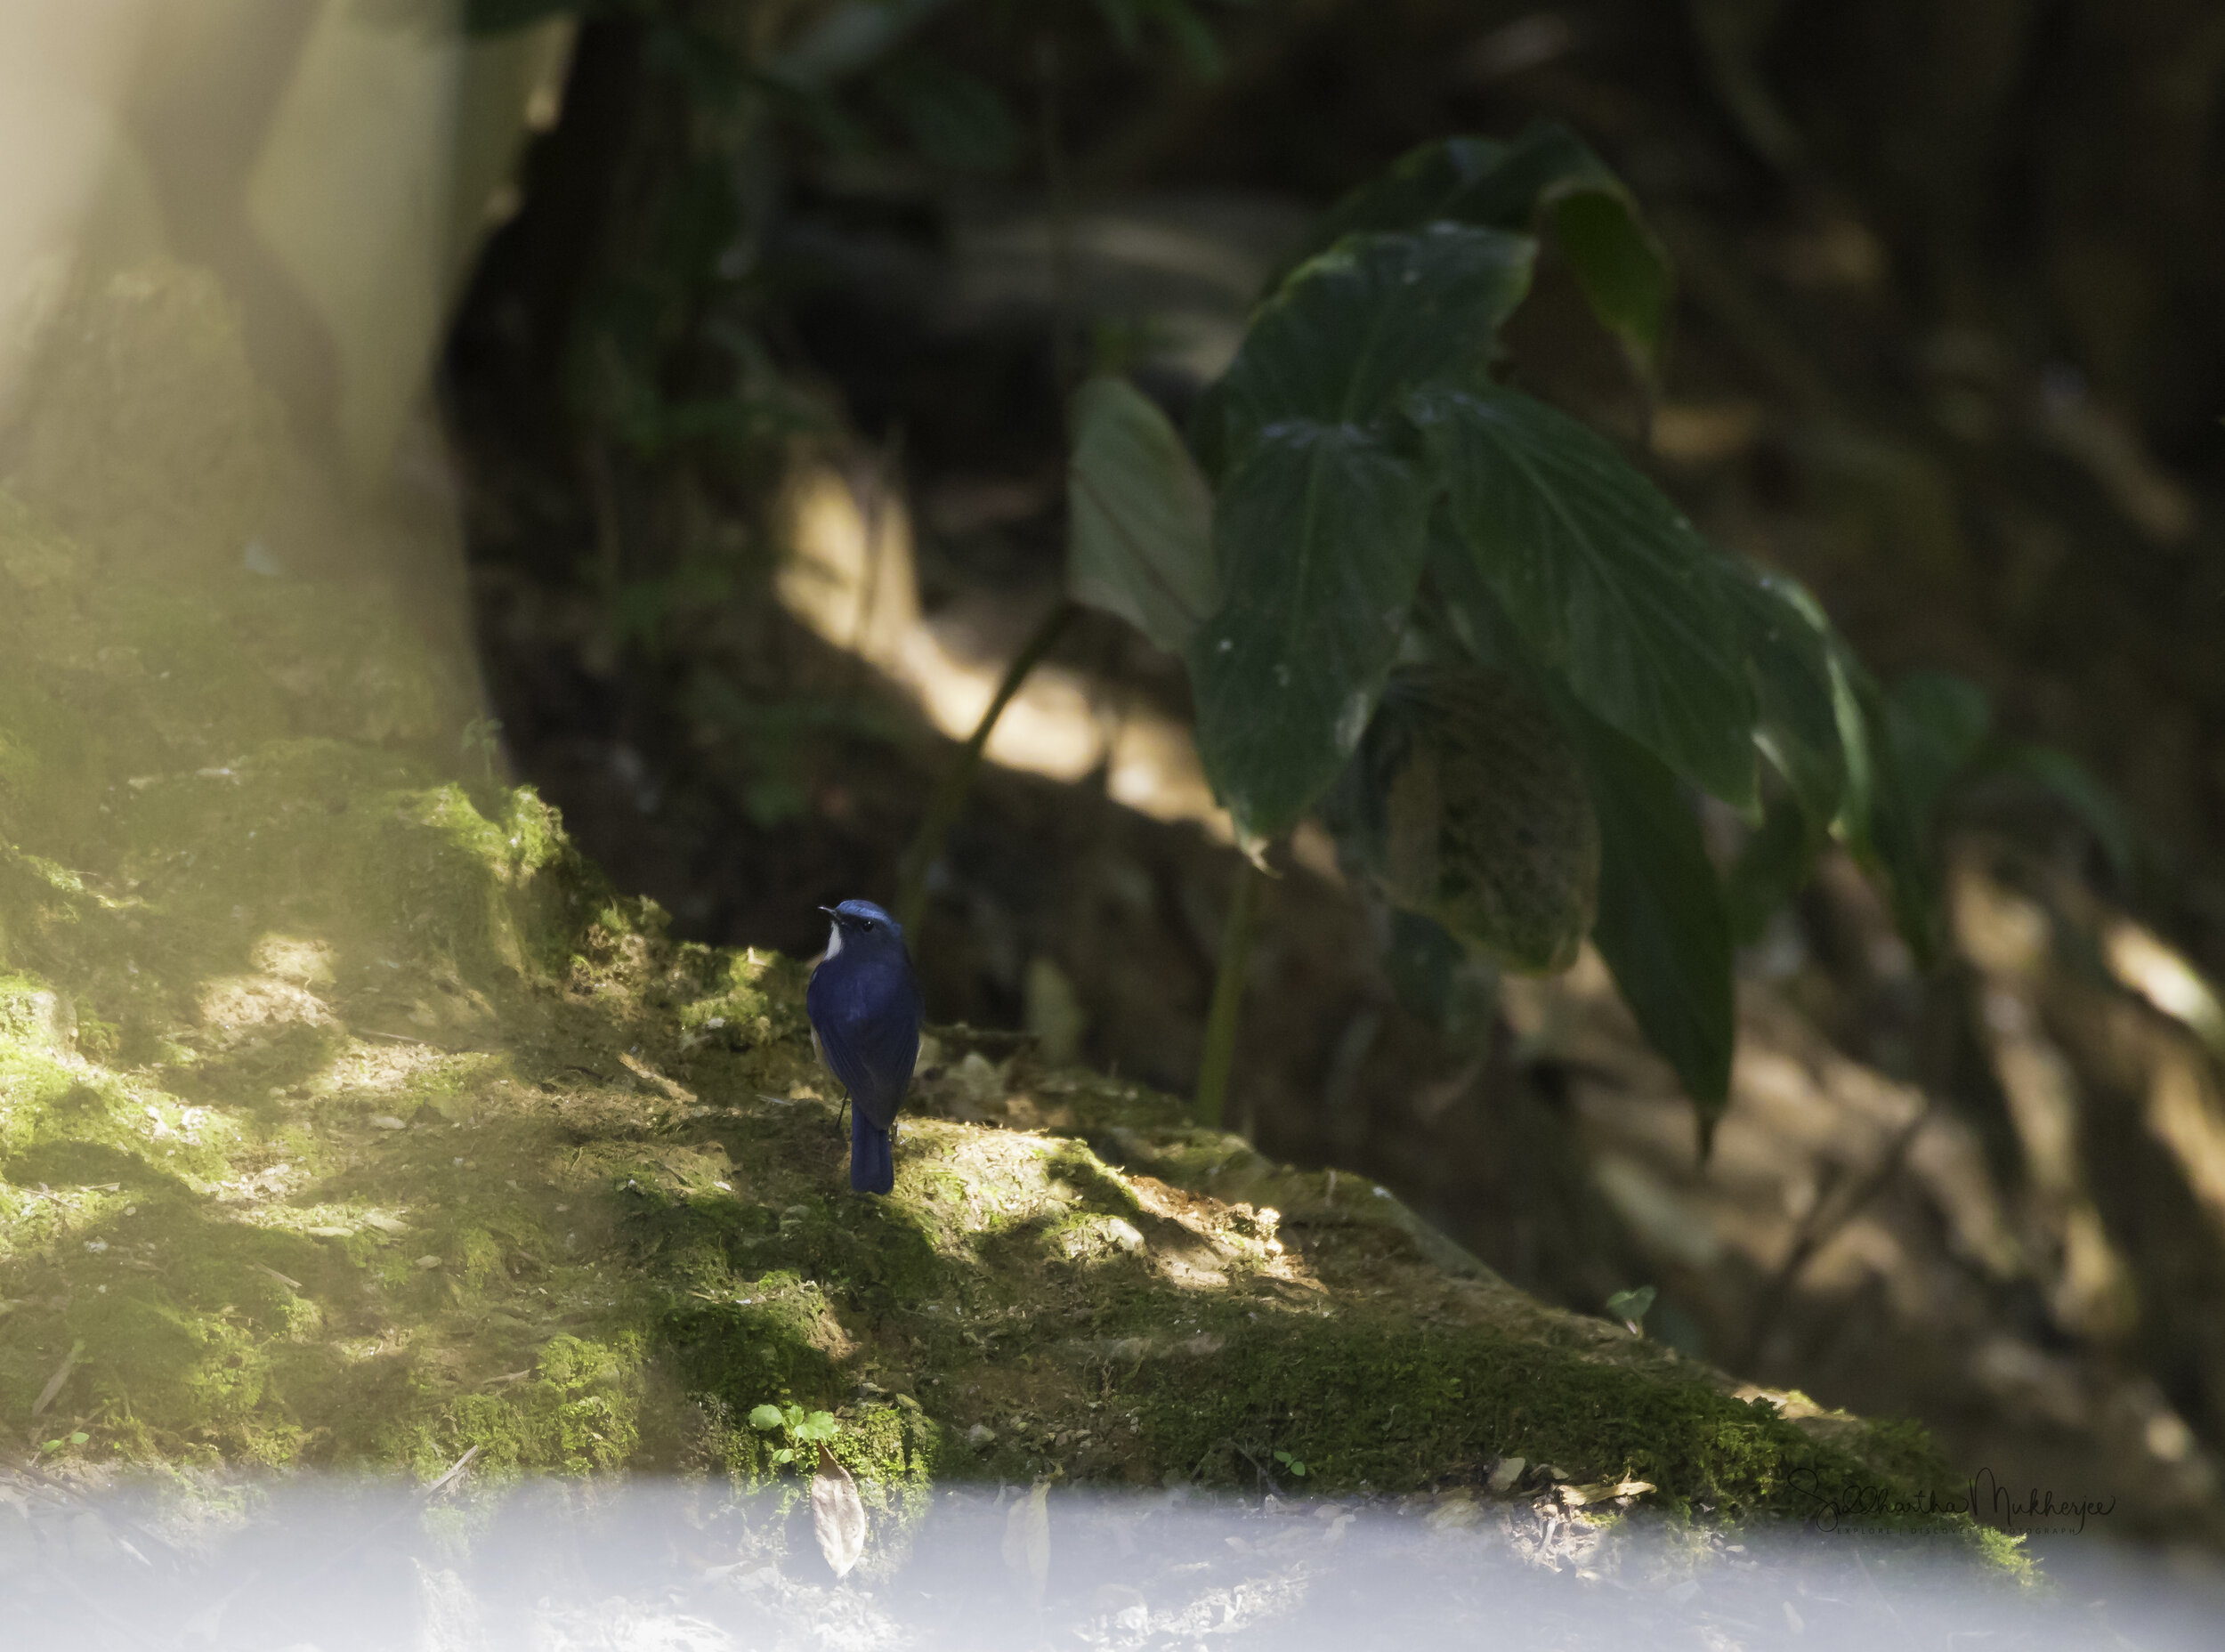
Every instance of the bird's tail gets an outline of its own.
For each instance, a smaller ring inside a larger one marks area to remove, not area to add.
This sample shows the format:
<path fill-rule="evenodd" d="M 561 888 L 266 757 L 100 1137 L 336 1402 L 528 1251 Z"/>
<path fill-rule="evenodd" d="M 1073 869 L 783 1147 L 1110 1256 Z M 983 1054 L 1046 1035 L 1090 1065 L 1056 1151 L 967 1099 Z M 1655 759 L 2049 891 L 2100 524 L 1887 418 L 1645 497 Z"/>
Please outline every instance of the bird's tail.
<path fill-rule="evenodd" d="M 852 1113 L 851 1186 L 854 1192 L 880 1194 L 892 1193 L 894 1182 L 893 1146 L 891 1131 L 877 1127 L 854 1106 Z"/>

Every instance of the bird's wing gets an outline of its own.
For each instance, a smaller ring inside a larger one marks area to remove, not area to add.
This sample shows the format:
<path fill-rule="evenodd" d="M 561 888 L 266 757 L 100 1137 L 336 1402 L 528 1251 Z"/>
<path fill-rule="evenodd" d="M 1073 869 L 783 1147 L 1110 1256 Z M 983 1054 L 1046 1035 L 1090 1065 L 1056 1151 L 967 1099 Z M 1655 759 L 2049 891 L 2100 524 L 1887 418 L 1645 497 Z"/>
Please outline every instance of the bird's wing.
<path fill-rule="evenodd" d="M 889 1128 L 902 1102 L 916 1064 L 918 1042 L 918 1016 L 916 1000 L 883 1005 L 878 1013 L 858 1013 L 837 993 L 825 1007 L 825 1013 L 813 1017 L 824 1061 L 849 1092 L 859 1110 L 880 1129 Z"/>

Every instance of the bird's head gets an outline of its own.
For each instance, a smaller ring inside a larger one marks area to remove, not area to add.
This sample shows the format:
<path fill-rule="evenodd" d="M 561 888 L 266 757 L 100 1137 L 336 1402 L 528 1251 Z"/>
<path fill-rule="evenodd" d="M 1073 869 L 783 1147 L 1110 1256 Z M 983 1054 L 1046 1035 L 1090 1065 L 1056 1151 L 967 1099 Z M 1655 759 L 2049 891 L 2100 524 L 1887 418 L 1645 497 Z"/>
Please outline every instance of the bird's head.
<path fill-rule="evenodd" d="M 833 907 L 820 907 L 832 920 L 825 957 L 830 960 L 850 946 L 874 952 L 890 949 L 901 951 L 903 945 L 903 929 L 886 910 L 870 901 L 852 899 Z"/>

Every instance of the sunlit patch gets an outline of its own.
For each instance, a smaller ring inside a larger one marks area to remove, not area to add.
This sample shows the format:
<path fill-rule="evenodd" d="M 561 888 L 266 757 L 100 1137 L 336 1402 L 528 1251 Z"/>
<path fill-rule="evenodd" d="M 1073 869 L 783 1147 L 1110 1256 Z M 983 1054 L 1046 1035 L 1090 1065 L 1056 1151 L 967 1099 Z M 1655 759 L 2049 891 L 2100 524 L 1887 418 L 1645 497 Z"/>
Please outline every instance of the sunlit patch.
<path fill-rule="evenodd" d="M 1203 823 L 1221 842 L 1234 843 L 1234 831 L 1226 812 L 1218 806 L 1204 777 L 1188 729 L 1172 718 L 1138 707 L 1130 710 L 1112 735 L 1107 790 L 1115 801 L 1163 822 L 1196 821 Z"/>
<path fill-rule="evenodd" d="M 258 969 L 265 975 L 302 986 L 330 985 L 335 980 L 335 956 L 333 948 L 326 942 L 275 933 L 264 935 L 256 943 L 250 956 Z"/>
<path fill-rule="evenodd" d="M 331 1064 L 325 1077 L 334 1093 L 360 1092 L 368 1095 L 384 1095 L 407 1089 L 425 1089 L 424 1080 L 446 1069 L 453 1075 L 490 1064 L 487 1057 L 454 1057 L 425 1045 L 409 1042 L 357 1043 Z"/>
<path fill-rule="evenodd" d="M 1964 870 L 1952 879 L 1950 907 L 1955 935 L 1962 951 L 1983 969 L 2003 975 L 2024 975 L 2042 967 L 2051 941 L 2047 911 L 2033 901 L 1975 871 Z"/>
<path fill-rule="evenodd" d="M 1145 1248 L 1145 1239 L 1134 1225 L 1121 1218 L 1089 1214 L 1074 1220 L 1061 1230 L 1058 1235 L 1059 1251 L 1070 1260 L 1116 1252 L 1134 1255 Z"/>
<path fill-rule="evenodd" d="M 2139 924 L 2121 919 L 2110 926 L 2105 936 L 2105 953 L 2112 973 L 2123 985 L 2140 995 L 2161 1012 L 2184 1024 L 2215 1053 L 2225 1057 L 2225 1009 L 2208 984 L 2185 958 Z"/>
<path fill-rule="evenodd" d="M 1021 644 L 1000 610 L 955 604 L 929 618 L 919 613 L 909 512 L 902 498 L 878 493 L 867 506 L 833 469 L 820 466 L 799 474 L 788 490 L 786 523 L 789 551 L 776 587 L 784 607 L 827 643 L 868 660 L 902 687 L 941 732 L 953 740 L 968 739 L 993 698 L 1010 656 Z M 1104 686 L 1056 664 L 1034 669 L 1001 715 L 984 752 L 991 763 L 1071 782 L 1106 766 L 1109 791 L 1116 801 L 1164 822 L 1202 822 L 1222 842 L 1234 841 L 1226 814 L 1216 805 L 1185 726 L 1146 707 L 1113 708 Z"/>
<path fill-rule="evenodd" d="M 2225 1097 L 2221 1097 L 2213 1071 L 2190 1049 L 2165 1048 L 2158 1050 L 2149 1077 L 2145 1117 L 2149 1130 L 2170 1149 L 2195 1194 L 2207 1209 L 2219 1231 L 2225 1231 Z"/>
<path fill-rule="evenodd" d="M 239 1032 L 250 1029 L 293 1025 L 320 1027 L 334 1024 L 334 1016 L 321 1000 L 303 988 L 283 980 L 264 976 L 234 976 L 214 979 L 203 987 L 198 1005 L 201 1023 L 222 1032 Z"/>

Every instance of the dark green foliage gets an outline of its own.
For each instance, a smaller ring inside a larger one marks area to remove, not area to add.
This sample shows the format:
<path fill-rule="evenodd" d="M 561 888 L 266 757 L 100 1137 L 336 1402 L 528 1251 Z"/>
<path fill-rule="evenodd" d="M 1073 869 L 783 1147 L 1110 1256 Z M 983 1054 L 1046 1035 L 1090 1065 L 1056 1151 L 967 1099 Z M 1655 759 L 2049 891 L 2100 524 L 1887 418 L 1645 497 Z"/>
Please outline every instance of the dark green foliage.
<path fill-rule="evenodd" d="M 1727 1085 L 1732 938 L 1753 939 L 1835 837 L 1880 885 L 1917 957 L 1930 956 L 1938 827 L 1974 779 L 2047 787 L 2123 867 L 2132 851 L 2105 797 L 2059 758 L 1994 741 L 1978 692 L 1936 676 L 1881 688 L 1797 585 L 1715 551 L 1607 438 L 1493 377 L 1501 328 L 1527 294 L 1541 239 L 1554 245 L 1591 309 L 1649 382 L 1656 375 L 1674 291 L 1668 262 L 1622 181 L 1567 128 L 1547 121 L 1507 140 L 1454 135 L 1420 147 L 1330 210 L 1266 292 L 1227 372 L 1200 398 L 1188 448 L 1141 393 L 1109 377 L 1086 384 L 1072 402 L 1070 595 L 1126 618 L 1188 665 L 1203 767 L 1253 853 L 1320 808 L 1448 979 L 1489 967 L 1558 968 L 1589 932 L 1643 1025 L 1710 1118 Z M 700 458 L 713 473 L 812 417 L 772 369 L 760 321 L 773 289 L 780 174 L 813 151 L 901 156 L 932 173 L 1004 172 L 1022 164 L 1027 134 L 997 87 L 936 55 L 931 0 L 829 9 L 761 39 L 724 11 L 647 1 L 472 0 L 469 25 L 490 32 L 577 11 L 607 49 L 634 53 L 638 96 L 595 246 L 568 330 L 571 415 L 611 466 Z M 1204 10 L 1191 0 L 1093 0 L 1094 22 L 1124 52 L 1168 43 L 1201 75 L 1220 67 Z M 620 635 L 652 646 L 668 613 L 731 577 L 608 568 Z M 1729 804 L 1752 829 L 1726 884 L 1701 848 L 1696 793 Z M 800 806 L 796 786 L 751 794 L 766 820 Z"/>
<path fill-rule="evenodd" d="M 1815 838 L 1819 841 L 1837 817 L 1847 786 L 1847 765 L 1834 698 L 1829 627 L 1807 595 L 1785 578 L 1726 557 L 1715 562 L 1737 630 L 1755 702 L 1754 742 L 1788 785 Z"/>
<path fill-rule="evenodd" d="M 1656 369 L 1672 294 L 1669 269 L 1664 254 L 1646 231 L 1628 195 L 1619 189 L 1577 187 L 1564 190 L 1549 206 L 1550 219 L 1563 250 L 1597 318 L 1620 338 L 1634 360 L 1649 377 Z"/>
<path fill-rule="evenodd" d="M 1278 835 L 1318 806 L 1345 852 L 1405 918 L 1400 954 L 1441 988 L 1471 955 L 1530 968 L 1564 966 L 1587 928 L 1647 1037 L 1675 1068 L 1708 1133 L 1726 1102 L 1733 1042 L 1732 943 L 1756 939 L 1834 836 L 1880 885 L 1920 962 L 1934 952 L 1933 859 L 1940 813 L 1978 775 L 2047 785 L 2122 867 L 2132 854 L 2120 814 L 2067 758 L 1991 742 L 1985 696 L 1957 679 L 1920 673 L 1883 692 L 1797 583 L 1718 552 L 1604 436 L 1490 376 L 1499 328 L 1526 292 L 1537 231 L 1555 234 L 1595 312 L 1651 374 L 1667 315 L 1670 271 L 1621 181 L 1564 127 L 1540 124 L 1510 142 L 1457 136 L 1423 146 L 1331 209 L 1261 306 L 1230 368 L 1200 400 L 1190 434 L 1214 488 L 1210 580 L 1194 547 L 1196 478 L 1163 451 L 1171 437 L 1144 409 L 1122 441 L 1086 427 L 1076 458 L 1076 579 L 1096 587 L 1084 599 L 1135 619 L 1161 641 L 1184 634 L 1199 590 L 1216 586 L 1220 603 L 1187 645 L 1204 768 L 1249 846 Z M 1732 805 L 1754 828 L 1725 886 L 1705 851 L 1688 787 Z"/>
<path fill-rule="evenodd" d="M 1440 224 L 1420 233 L 1356 237 L 1299 269 L 1260 312 L 1220 387 L 1213 415 L 1221 471 L 1213 530 L 1222 605 L 1193 639 L 1188 654 L 1199 707 L 1199 746 L 1209 775 L 1248 839 L 1266 839 L 1287 831 L 1319 797 L 1356 746 L 1398 647 L 1425 551 L 1424 526 L 1434 484 L 1410 449 L 1398 401 L 1414 385 L 1449 368 L 1482 373 L 1501 321 L 1526 290 L 1533 246 L 1523 237 Z"/>
<path fill-rule="evenodd" d="M 2092 840 L 2121 885 L 2132 882 L 2139 854 L 2131 822 L 2120 803 L 2068 754 L 2053 748 L 2001 739 L 1994 731 L 1992 707 L 1982 688 L 1964 679 L 1942 671 L 1914 671 L 1903 676 L 1878 699 L 1899 779 L 1902 820 L 1897 827 L 1921 862 L 1933 853 L 1945 820 L 1977 795 L 2002 789 L 2039 793 L 2066 814 Z"/>
<path fill-rule="evenodd" d="M 1656 362 L 1673 287 L 1667 258 L 1643 224 L 1627 187 L 1582 141 L 1558 122 L 1535 122 L 1512 142 L 1462 135 L 1424 144 L 1396 163 L 1382 179 L 1356 190 L 1323 216 L 1308 247 L 1317 250 L 1354 231 L 1405 229 L 1431 223 L 1459 223 L 1520 230 L 1553 229 L 1596 316 L 1619 337 L 1649 375 Z"/>
<path fill-rule="evenodd" d="M 1404 611 L 1421 571 L 1428 496 L 1420 471 L 1374 434 L 1347 425 L 1293 421 L 1253 441 L 1223 480 L 1214 514 L 1222 584 L 1236 595 L 1199 631 L 1187 655 L 1197 703 L 1197 738 L 1207 774 L 1248 838 L 1269 838 L 1289 830 L 1314 803 L 1358 743 L 1401 639 Z"/>
<path fill-rule="evenodd" d="M 1535 248 L 1528 238 L 1450 224 L 1435 224 L 1419 231 L 1353 236 L 1296 271 L 1258 312 L 1221 385 L 1224 449 L 1234 457 L 1266 425 L 1292 419 L 1363 424 L 1385 420 L 1408 388 L 1443 376 L 1480 376 L 1489 362 L 1499 326 L 1526 295 Z"/>
<path fill-rule="evenodd" d="M 1575 705 L 1567 704 L 1563 723 L 1582 761 L 1598 815 L 1601 862 L 1598 913 L 1592 937 L 1648 1041 L 1671 1063 L 1699 1113 L 1703 1146 L 1727 1101 L 1734 1033 L 1730 933 L 1721 893 L 1693 814 L 1668 767 L 1655 755 Z"/>
<path fill-rule="evenodd" d="M 1534 654 L 1562 675 L 1577 700 L 1707 790 L 1739 805 L 1752 798 L 1754 708 L 1733 618 L 1713 565 L 1719 559 L 1670 503 L 1600 437 L 1575 421 L 1515 392 L 1482 384 L 1469 388 L 1428 387 L 1407 403 L 1449 491 L 1452 520 L 1478 571 Z"/>
<path fill-rule="evenodd" d="M 1261 307 L 1228 372 L 1201 399 L 1192 441 L 1214 490 L 1210 572 L 1196 550 L 1199 479 L 1170 455 L 1171 433 L 1139 397 L 1093 385 L 1077 425 L 1074 588 L 1167 641 L 1185 636 L 1204 768 L 1249 846 L 1280 834 L 1316 806 L 1390 903 L 1416 920 L 1436 980 L 1469 953 L 1533 969 L 1564 966 L 1587 928 L 1648 1038 L 1674 1065 L 1707 1131 L 1726 1102 L 1733 1041 L 1732 939 L 1753 939 L 1835 834 L 1888 892 L 1897 923 L 1921 959 L 1931 952 L 1931 829 L 1943 801 L 1986 747 L 1983 697 L 1944 679 L 1917 677 L 1886 696 L 1797 584 L 1719 553 L 1604 436 L 1491 377 L 1499 328 L 1526 292 L 1538 227 L 1556 232 L 1596 312 L 1649 369 L 1666 314 L 1669 272 L 1620 181 L 1565 129 L 1538 126 L 1511 143 L 1459 137 L 1426 146 L 1337 206 Z M 1691 789 L 1728 803 L 1755 826 L 1726 888 L 1703 846 Z M 1191 628 L 1206 589 L 1219 606 Z"/>

